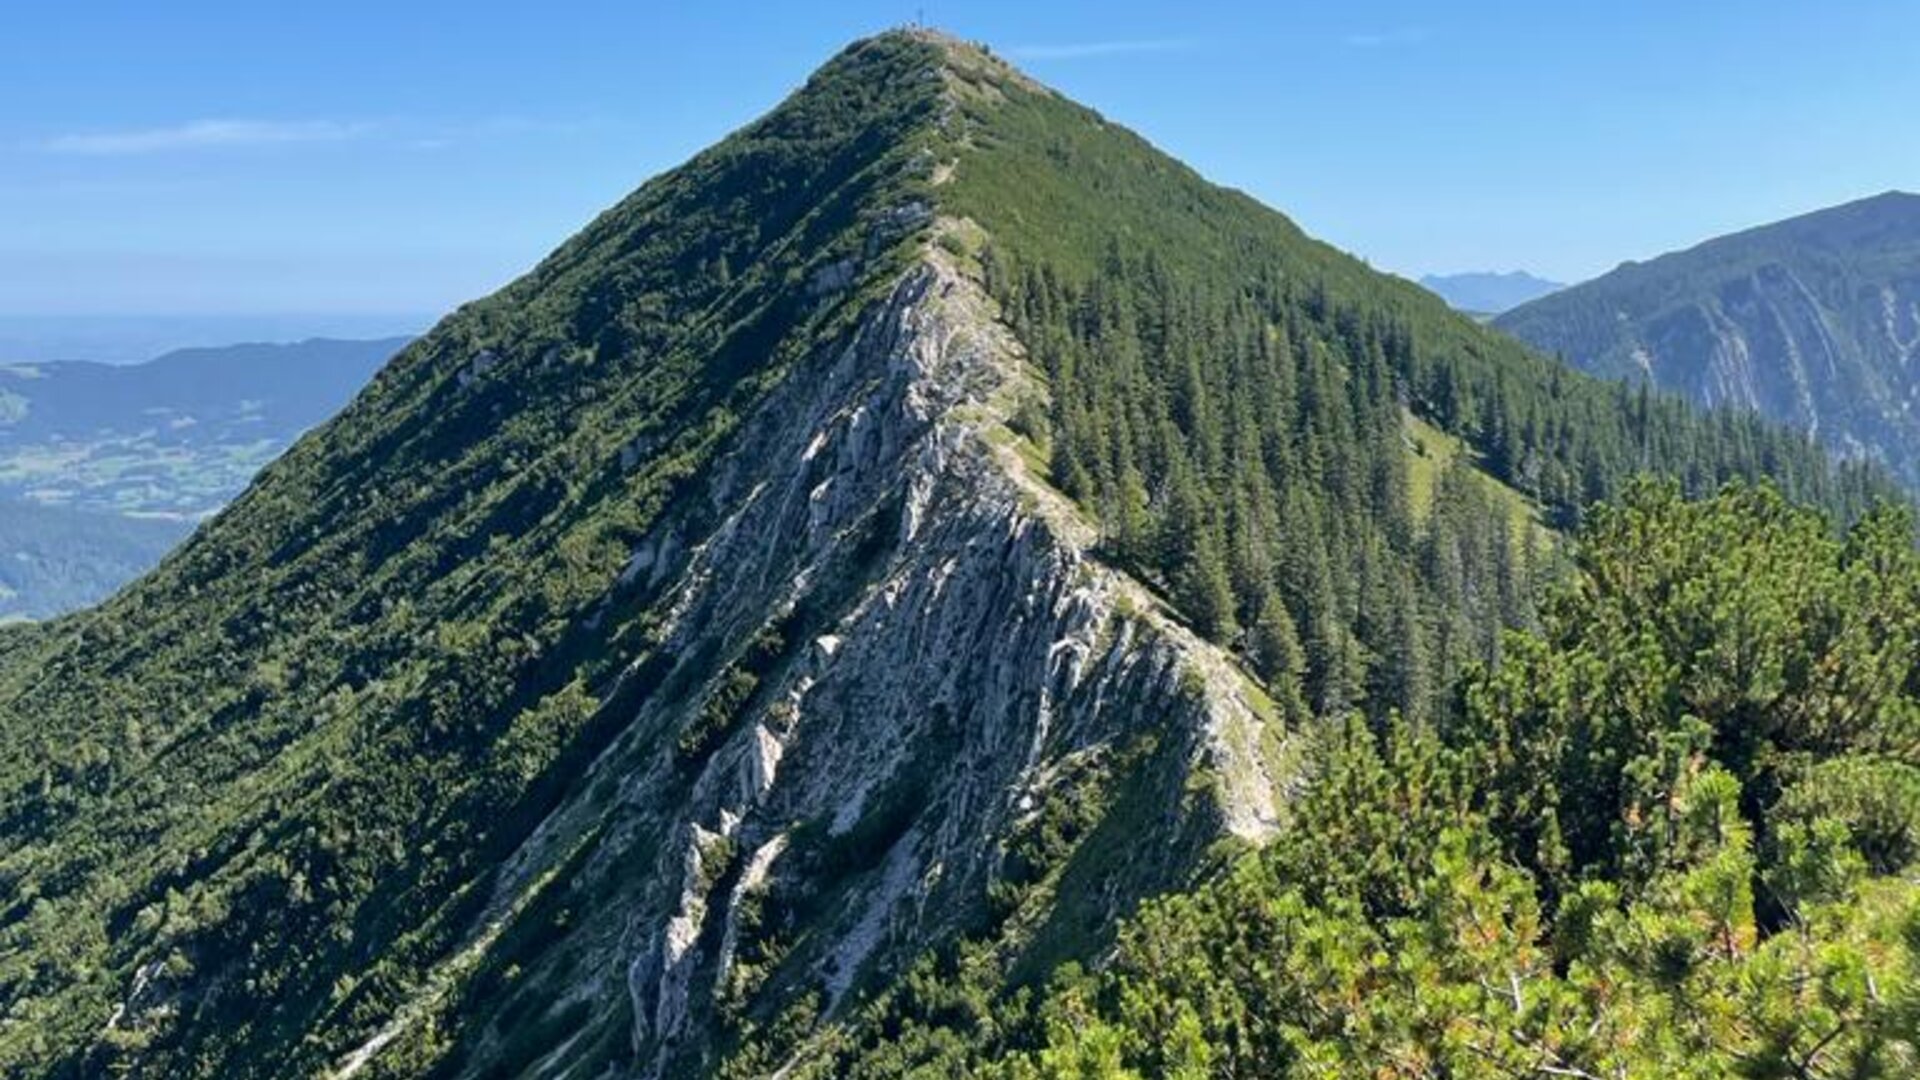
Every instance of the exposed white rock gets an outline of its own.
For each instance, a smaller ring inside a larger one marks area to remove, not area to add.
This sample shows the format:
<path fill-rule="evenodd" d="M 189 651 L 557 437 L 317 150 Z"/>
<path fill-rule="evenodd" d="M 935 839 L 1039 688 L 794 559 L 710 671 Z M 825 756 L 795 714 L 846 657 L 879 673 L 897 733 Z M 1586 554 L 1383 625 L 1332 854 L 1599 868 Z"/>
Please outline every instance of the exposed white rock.
<path fill-rule="evenodd" d="M 495 350 L 483 349 L 474 355 L 456 374 L 458 385 L 464 389 L 499 364 L 501 358 Z"/>
<path fill-rule="evenodd" d="M 136 1028 L 147 1022 L 157 1014 L 171 1011 L 165 1000 L 165 994 L 156 992 L 160 986 L 160 978 L 166 967 L 164 961 L 155 960 L 141 965 L 136 969 L 132 983 L 124 999 L 116 1005 L 106 1025 L 109 1030 Z"/>
<path fill-rule="evenodd" d="M 779 834 L 756 849 L 746 862 L 738 880 L 730 892 L 726 902 L 727 920 L 716 964 L 717 976 L 714 983 L 716 997 L 723 991 L 737 953 L 739 928 L 737 916 L 743 901 L 762 887 L 775 860 L 786 850 L 789 840 L 787 834 Z"/>
<path fill-rule="evenodd" d="M 810 280 L 808 286 L 809 294 L 816 297 L 840 293 L 851 287 L 857 277 L 857 267 L 852 259 L 843 259 L 818 269 Z"/>
<path fill-rule="evenodd" d="M 784 743 L 763 724 L 756 724 L 753 728 L 753 737 L 747 748 L 749 757 L 744 775 L 745 801 L 755 802 L 772 787 L 777 777 L 778 769 L 784 750 Z"/>
<path fill-rule="evenodd" d="M 1275 829 L 1287 776 L 1276 775 L 1267 747 L 1285 734 L 1267 729 L 1232 658 L 1183 629 L 1147 590 L 1093 557 L 1096 530 L 1043 478 L 1030 474 L 1004 423 L 1022 398 L 1045 393 L 983 292 L 932 244 L 845 348 L 794 375 L 741 424 L 737 445 L 711 485 L 713 511 L 699 531 L 673 520 L 633 550 L 620 581 L 665 589 L 657 652 L 681 667 L 641 701 L 629 724 L 498 877 L 497 911 L 568 857 L 577 838 L 594 837 L 579 874 L 605 903 L 578 913 L 593 971 L 551 977 L 602 991 L 577 997 L 627 1025 L 643 1074 L 665 1070 L 704 1015 L 741 947 L 737 907 L 749 894 L 791 887 L 835 890 L 789 960 L 838 1001 L 867 970 L 897 964 L 964 925 L 1000 868 L 1004 841 L 1076 761 L 1116 759 L 1119 749 L 1152 735 L 1173 788 L 1164 827 L 1138 838 L 1089 902 L 1109 905 L 1182 879 L 1210 838 L 1229 832 L 1258 840 Z M 803 609 L 814 613 L 778 662 L 762 664 L 752 695 L 701 759 L 688 761 L 675 746 L 756 635 Z M 825 864 L 796 855 L 794 836 L 813 844 L 861 844 L 848 880 L 800 880 Z M 1179 798 L 1185 774 L 1207 770 L 1211 798 Z M 926 208 L 902 207 L 875 228 L 903 227 Z M 556 1072 L 571 1066 L 563 1053 L 541 1063 Z"/>

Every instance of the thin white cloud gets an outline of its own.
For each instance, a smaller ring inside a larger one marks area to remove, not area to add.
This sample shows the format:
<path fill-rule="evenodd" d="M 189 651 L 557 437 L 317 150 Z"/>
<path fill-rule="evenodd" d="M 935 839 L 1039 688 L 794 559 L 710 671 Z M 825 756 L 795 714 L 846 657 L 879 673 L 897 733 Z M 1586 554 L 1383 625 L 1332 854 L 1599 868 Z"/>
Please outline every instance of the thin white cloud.
<path fill-rule="evenodd" d="M 1003 51 L 1013 59 L 1031 61 L 1066 60 L 1151 53 L 1160 53 L 1184 51 L 1193 48 L 1194 43 L 1186 39 L 1134 39 L 1014 46 Z"/>
<path fill-rule="evenodd" d="M 132 155 L 227 147 L 238 147 L 345 141 L 362 136 L 372 130 L 369 124 L 332 121 L 310 121 L 292 122 L 209 119 L 174 126 L 113 132 L 69 134 L 49 139 L 41 145 L 51 153 L 99 156 Z"/>

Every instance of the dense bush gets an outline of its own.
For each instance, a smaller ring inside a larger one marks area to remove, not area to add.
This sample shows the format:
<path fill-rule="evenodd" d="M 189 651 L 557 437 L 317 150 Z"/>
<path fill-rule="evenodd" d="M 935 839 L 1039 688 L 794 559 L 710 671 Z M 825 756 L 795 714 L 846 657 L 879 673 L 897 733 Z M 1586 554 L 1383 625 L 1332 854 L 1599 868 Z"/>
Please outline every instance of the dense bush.
<path fill-rule="evenodd" d="M 1068 968 L 1039 993 L 997 991 L 992 965 L 950 966 L 946 981 L 903 987 L 892 1020 L 898 1035 L 840 1060 L 843 1074 L 1038 1077 L 1899 1077 L 1920 1069 L 1920 895 L 1911 847 L 1920 833 L 1915 777 L 1920 567 L 1905 514 L 1878 515 L 1837 540 L 1824 519 L 1755 489 L 1688 504 L 1667 487 L 1639 487 L 1596 518 L 1540 634 L 1514 636 L 1500 665 L 1467 677 L 1460 721 L 1442 726 L 1329 724 L 1316 751 L 1315 777 L 1277 841 L 1193 892 L 1153 902 L 1123 928 L 1112 962 L 1095 977 Z"/>

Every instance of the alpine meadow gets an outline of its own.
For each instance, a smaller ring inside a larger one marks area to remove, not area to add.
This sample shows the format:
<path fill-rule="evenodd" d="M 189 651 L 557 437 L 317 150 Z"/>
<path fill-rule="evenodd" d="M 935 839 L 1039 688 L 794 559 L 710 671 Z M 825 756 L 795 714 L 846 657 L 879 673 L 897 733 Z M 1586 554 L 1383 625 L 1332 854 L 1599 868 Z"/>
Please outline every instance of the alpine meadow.
<path fill-rule="evenodd" d="M 1250 196 L 1220 186 L 979 46 L 917 26 L 853 42 L 766 115 L 638 188 L 505 288 L 449 313 L 145 575 L 93 608 L 0 629 L 0 1075 L 57 1078 L 1252 1078 L 1896 1078 L 1920 1075 L 1920 556 L 1904 466 L 1883 453 L 1839 455 L 1782 420 L 1578 371 L 1317 239 Z M 1502 318 L 1522 332 L 1574 301 L 1547 297 Z"/>

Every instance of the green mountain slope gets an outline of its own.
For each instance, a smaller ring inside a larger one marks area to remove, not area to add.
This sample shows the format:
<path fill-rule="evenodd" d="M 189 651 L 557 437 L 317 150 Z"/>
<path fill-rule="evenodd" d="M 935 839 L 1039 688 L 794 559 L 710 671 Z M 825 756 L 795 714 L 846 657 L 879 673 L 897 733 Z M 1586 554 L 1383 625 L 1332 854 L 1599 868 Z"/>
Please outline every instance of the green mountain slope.
<path fill-rule="evenodd" d="M 1658 388 L 1709 406 L 1748 409 L 1811 432 L 1840 452 L 1878 458 L 1910 484 L 1920 481 L 1920 419 L 1913 412 L 1920 389 L 1913 370 L 1920 339 L 1920 195 L 1892 192 L 1717 239 L 1616 271 L 1505 313 L 1497 326 L 1588 371 L 1614 378 L 1648 379 Z"/>
<path fill-rule="evenodd" d="M 1557 559 L 1514 521 L 1514 499 L 1561 526 L 1647 468 L 1701 489 L 1760 473 L 1848 515 L 1885 487 L 1868 469 L 1832 470 L 1805 441 L 1748 418 L 1696 414 L 1567 372 L 1328 247 L 971 47 L 915 31 L 856 43 L 771 114 L 634 193 L 501 293 L 461 309 L 393 361 L 342 415 L 303 439 L 161 568 L 99 609 L 0 638 L 0 1072 L 56 1076 L 751 1075 L 906 1063 L 891 1020 L 937 961 L 1001 986 L 1095 956 L 1128 911 L 1283 827 L 1316 715 L 1445 716 L 1454 674 L 1493 655 L 1500 627 L 1531 622 L 1531 586 Z M 1416 507 L 1410 476 L 1426 430 L 1456 441 Z"/>

